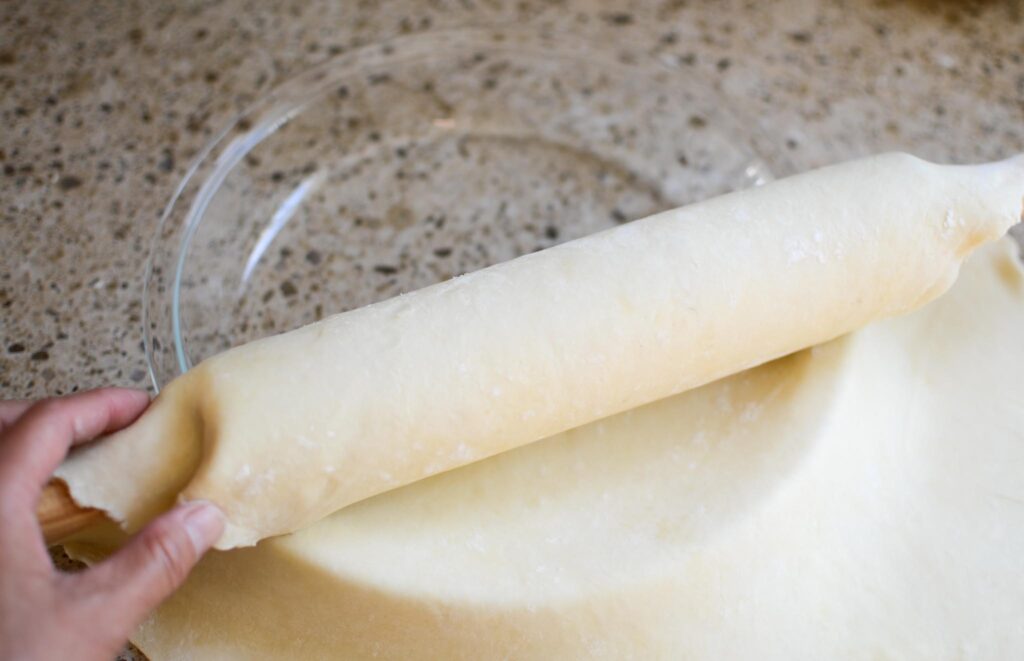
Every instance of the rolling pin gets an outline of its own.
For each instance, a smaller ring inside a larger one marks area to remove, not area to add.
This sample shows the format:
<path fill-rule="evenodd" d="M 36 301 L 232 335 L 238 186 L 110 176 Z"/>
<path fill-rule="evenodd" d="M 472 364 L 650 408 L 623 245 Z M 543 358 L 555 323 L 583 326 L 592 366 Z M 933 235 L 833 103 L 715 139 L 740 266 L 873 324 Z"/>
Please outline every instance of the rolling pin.
<path fill-rule="evenodd" d="M 218 354 L 173 380 L 137 421 L 106 440 L 77 447 L 57 470 L 78 502 L 101 508 L 131 533 L 179 501 L 209 500 L 225 513 L 227 528 L 215 547 L 227 550 L 304 528 L 352 503 L 701 385 L 848 333 L 879 319 L 909 312 L 938 297 L 952 285 L 963 259 L 980 244 L 997 239 L 1022 218 L 1024 156 L 972 167 L 937 165 L 903 154 L 886 154 L 831 166 L 639 220 Z"/>
<path fill-rule="evenodd" d="M 39 499 L 36 510 L 37 518 L 45 541 L 48 546 L 58 544 L 75 534 L 107 519 L 104 513 L 99 509 L 81 506 L 73 500 L 65 483 L 57 479 L 53 479 L 44 488 Z"/>

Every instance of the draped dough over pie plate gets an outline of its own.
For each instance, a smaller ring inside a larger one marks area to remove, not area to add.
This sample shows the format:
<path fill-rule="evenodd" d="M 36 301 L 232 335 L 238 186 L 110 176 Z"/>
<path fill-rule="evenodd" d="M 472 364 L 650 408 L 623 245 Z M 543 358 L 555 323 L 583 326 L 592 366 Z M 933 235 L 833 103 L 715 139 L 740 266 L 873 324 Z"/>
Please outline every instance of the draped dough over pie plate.
<path fill-rule="evenodd" d="M 835 166 L 657 216 L 222 354 L 172 384 L 137 425 L 73 456 L 60 470 L 78 499 L 107 509 L 131 530 L 178 497 L 211 499 L 225 509 L 233 525 L 220 543 L 226 548 L 295 529 L 251 547 L 207 555 L 185 585 L 138 632 L 134 640 L 155 659 L 174 658 L 643 658 L 1017 658 L 1024 648 L 1024 281 L 1012 239 L 978 249 L 951 292 L 912 314 L 864 324 L 918 308 L 949 289 L 966 254 L 1019 220 L 1024 199 L 1024 159 L 970 167 L 937 166 L 903 155 L 887 155 Z M 98 559 L 115 543 L 97 531 L 70 545 L 77 555 Z"/>

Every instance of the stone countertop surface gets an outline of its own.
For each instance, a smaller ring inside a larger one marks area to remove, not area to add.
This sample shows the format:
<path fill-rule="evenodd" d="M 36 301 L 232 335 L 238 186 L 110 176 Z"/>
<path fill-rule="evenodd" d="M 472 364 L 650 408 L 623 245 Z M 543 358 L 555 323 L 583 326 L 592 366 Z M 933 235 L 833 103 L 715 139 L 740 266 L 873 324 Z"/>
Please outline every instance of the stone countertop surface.
<path fill-rule="evenodd" d="M 143 271 L 148 245 L 164 205 L 195 155 L 213 134 L 255 99 L 293 75 L 336 55 L 389 36 L 454 26 L 532 22 L 613 44 L 644 47 L 678 67 L 699 69 L 783 145 L 795 170 L 883 150 L 904 149 L 933 160 L 966 162 L 999 158 L 1024 150 L 1024 6 L 1017 2 L 834 0 L 830 2 L 669 0 L 662 2 L 604 2 L 481 0 L 250 2 L 239 0 L 169 3 L 42 1 L 6 4 L 0 15 L 0 200 L 0 397 L 34 398 L 112 384 L 147 387 L 140 320 Z"/>
<path fill-rule="evenodd" d="M 236 0 L 167 3 L 41 1 L 5 4 L 0 16 L 0 311 L 0 398 L 37 398 L 107 385 L 148 386 L 141 337 L 141 296 L 146 251 L 162 210 L 192 159 L 217 131 L 262 94 L 307 68 L 360 46 L 392 36 L 456 26 L 533 23 L 605 43 L 641 47 L 677 68 L 698 70 L 774 137 L 795 171 L 883 150 L 902 149 L 936 161 L 969 162 L 1001 158 L 1024 150 L 1024 5 L 1018 2 L 909 0 L 753 1 L 674 0 L 635 2 L 508 0 L 427 0 L 268 2 Z"/>

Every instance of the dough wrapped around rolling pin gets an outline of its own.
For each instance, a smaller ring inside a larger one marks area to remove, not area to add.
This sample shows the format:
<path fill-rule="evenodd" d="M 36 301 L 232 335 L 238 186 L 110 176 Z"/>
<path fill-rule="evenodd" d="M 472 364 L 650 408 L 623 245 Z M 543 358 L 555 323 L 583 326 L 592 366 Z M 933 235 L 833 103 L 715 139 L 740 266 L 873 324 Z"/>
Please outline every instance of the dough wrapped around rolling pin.
<path fill-rule="evenodd" d="M 977 166 L 940 166 L 903 154 L 887 154 L 832 166 L 650 217 L 225 352 L 207 360 L 170 383 L 136 425 L 77 451 L 57 470 L 78 502 L 105 510 L 131 532 L 177 500 L 208 499 L 223 508 L 229 522 L 217 548 L 251 545 L 263 538 L 300 529 L 353 502 L 691 388 L 849 332 L 879 318 L 909 312 L 948 290 L 964 257 L 975 247 L 1002 235 L 1021 218 L 1024 201 L 1024 157 Z"/>

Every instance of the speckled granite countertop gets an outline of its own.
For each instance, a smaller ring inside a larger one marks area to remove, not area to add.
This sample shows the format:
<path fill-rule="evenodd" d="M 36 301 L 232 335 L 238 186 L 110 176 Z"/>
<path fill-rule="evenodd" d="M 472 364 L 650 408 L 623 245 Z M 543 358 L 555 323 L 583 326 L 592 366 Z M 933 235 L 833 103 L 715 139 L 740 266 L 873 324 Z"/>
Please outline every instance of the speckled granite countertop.
<path fill-rule="evenodd" d="M 0 397 L 38 397 L 108 384 L 147 385 L 140 341 L 140 297 L 146 249 L 161 210 L 191 159 L 217 128 L 266 90 L 317 62 L 382 37 L 449 26 L 533 21 L 615 43 L 647 44 L 659 56 L 710 75 L 747 111 L 755 113 L 788 151 L 797 169 L 885 149 L 902 148 L 935 160 L 974 161 L 1024 152 L 1024 7 L 1014 2 L 835 1 L 831 2 L 708 2 L 680 0 L 626 3 L 477 0 L 405 2 L 299 2 L 78 3 L 42 1 L 6 5 L 0 17 L 0 157 L 3 216 L 0 235 Z"/>

